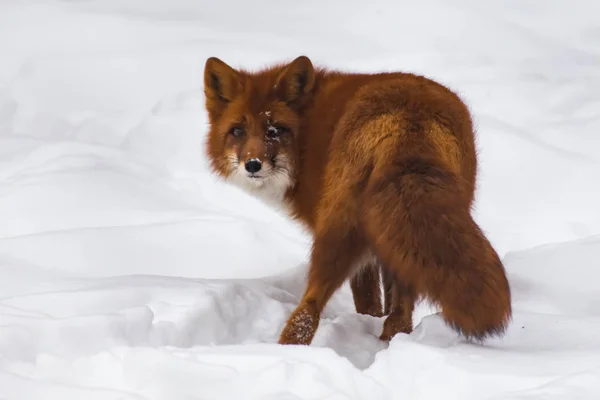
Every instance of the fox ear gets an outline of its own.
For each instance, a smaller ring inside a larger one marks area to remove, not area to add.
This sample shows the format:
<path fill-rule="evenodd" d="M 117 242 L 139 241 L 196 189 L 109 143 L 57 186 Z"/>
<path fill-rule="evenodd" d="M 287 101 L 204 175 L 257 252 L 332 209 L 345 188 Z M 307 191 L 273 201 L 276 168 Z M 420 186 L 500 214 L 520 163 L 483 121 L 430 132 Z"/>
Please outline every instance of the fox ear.
<path fill-rule="evenodd" d="M 242 89 L 240 76 L 239 76 L 238 72 L 216 57 L 209 57 L 205 63 L 204 76 L 205 95 L 209 98 L 215 100 L 220 100 L 224 102 L 231 102 Z"/>
<path fill-rule="evenodd" d="M 302 98 L 313 89 L 315 81 L 315 73 L 312 63 L 308 57 L 304 56 L 299 56 L 282 70 L 278 78 L 277 83 L 277 90 L 283 100 L 289 103 L 293 103 Z"/>

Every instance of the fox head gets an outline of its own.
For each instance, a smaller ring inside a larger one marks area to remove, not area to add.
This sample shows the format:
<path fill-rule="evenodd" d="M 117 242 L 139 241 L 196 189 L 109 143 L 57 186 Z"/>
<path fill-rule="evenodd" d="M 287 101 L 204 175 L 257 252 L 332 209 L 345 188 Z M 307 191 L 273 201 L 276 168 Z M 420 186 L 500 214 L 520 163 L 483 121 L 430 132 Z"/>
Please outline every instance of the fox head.
<path fill-rule="evenodd" d="M 254 73 L 234 69 L 216 57 L 207 58 L 204 71 L 205 104 L 209 121 L 209 130 L 206 143 L 206 151 L 213 171 L 230 182 L 265 200 L 278 203 L 284 200 L 286 192 L 295 185 L 297 170 L 302 111 L 310 100 L 315 84 L 315 73 L 311 62 L 306 56 L 300 56 L 290 63 L 274 67 Z"/>

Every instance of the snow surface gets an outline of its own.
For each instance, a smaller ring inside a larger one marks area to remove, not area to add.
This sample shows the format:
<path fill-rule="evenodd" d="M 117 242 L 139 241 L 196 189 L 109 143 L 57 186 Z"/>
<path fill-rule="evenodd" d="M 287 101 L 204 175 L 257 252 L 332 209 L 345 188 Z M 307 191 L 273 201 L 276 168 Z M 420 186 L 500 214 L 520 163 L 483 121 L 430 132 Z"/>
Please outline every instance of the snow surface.
<path fill-rule="evenodd" d="M 0 399 L 129 399 L 439 399 L 584 400 L 600 398 L 600 62 L 600 5 L 597 0 L 565 1 L 395 1 L 389 0 L 324 2 L 157 0 L 4 0 L 0 8 Z M 506 262 L 514 297 L 514 319 L 506 336 L 480 345 L 466 343 L 445 327 L 435 310 L 420 305 L 415 316 L 416 330 L 410 335 L 399 335 L 388 345 L 377 340 L 383 320 L 356 314 L 347 284 L 328 304 L 312 347 L 277 346 L 276 341 L 283 324 L 302 294 L 310 241 L 302 230 L 266 206 L 209 175 L 202 147 L 206 126 L 202 90 L 202 68 L 207 57 L 216 55 L 232 65 L 253 68 L 307 54 L 317 64 L 355 71 L 407 70 L 437 78 L 459 92 L 472 107 L 479 134 L 481 172 L 475 215 Z"/>

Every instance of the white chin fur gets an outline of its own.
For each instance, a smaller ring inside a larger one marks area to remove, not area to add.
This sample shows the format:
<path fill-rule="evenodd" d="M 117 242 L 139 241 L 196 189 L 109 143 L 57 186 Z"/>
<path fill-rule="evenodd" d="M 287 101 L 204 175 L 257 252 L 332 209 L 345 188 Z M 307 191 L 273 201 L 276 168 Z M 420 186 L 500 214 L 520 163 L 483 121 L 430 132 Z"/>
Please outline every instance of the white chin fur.
<path fill-rule="evenodd" d="M 263 163 L 259 174 L 260 178 L 251 178 L 245 168 L 243 164 L 238 162 L 237 159 L 231 159 L 231 172 L 227 180 L 231 183 L 244 190 L 250 194 L 262 200 L 273 207 L 287 211 L 287 206 L 284 199 L 285 193 L 294 184 L 292 176 L 291 166 L 286 157 L 278 156 L 275 163 L 277 167 L 273 169 L 268 163 Z"/>

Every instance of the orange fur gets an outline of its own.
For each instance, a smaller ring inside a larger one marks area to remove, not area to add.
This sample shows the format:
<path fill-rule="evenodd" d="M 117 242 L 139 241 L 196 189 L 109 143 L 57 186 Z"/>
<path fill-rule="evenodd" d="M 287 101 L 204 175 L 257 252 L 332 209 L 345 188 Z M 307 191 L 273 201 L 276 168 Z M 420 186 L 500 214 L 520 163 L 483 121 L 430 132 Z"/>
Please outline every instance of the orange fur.
<path fill-rule="evenodd" d="M 310 344 L 318 326 L 320 314 L 331 296 L 349 278 L 357 311 L 373 315 L 387 314 L 381 338 L 387 341 L 399 332 L 411 333 L 414 302 L 423 296 L 441 307 L 444 320 L 464 336 L 480 339 L 504 332 L 511 317 L 511 295 L 503 266 L 497 254 L 471 216 L 477 165 L 473 128 L 469 111 L 457 95 L 440 84 L 421 76 L 405 73 L 354 74 L 315 68 L 307 57 L 302 56 L 289 63 L 274 66 L 255 72 L 234 69 L 215 57 L 207 60 L 204 72 L 206 103 L 210 126 L 206 147 L 213 171 L 285 211 L 309 228 L 314 237 L 307 287 L 301 302 L 289 318 L 278 342 L 286 344 Z M 386 301 L 382 308 L 379 283 L 381 267 Z"/>

